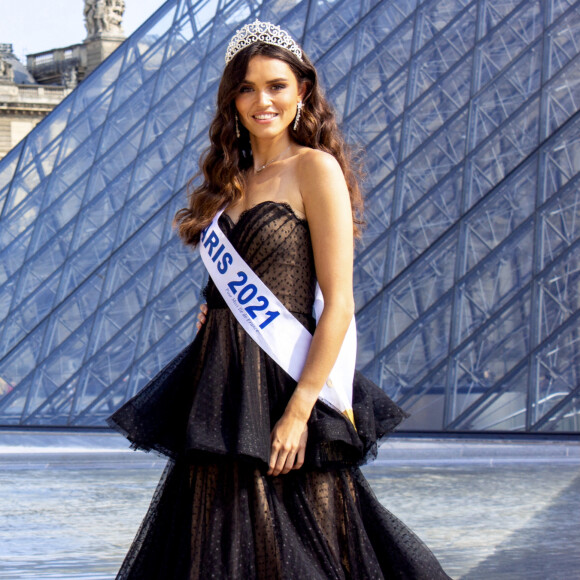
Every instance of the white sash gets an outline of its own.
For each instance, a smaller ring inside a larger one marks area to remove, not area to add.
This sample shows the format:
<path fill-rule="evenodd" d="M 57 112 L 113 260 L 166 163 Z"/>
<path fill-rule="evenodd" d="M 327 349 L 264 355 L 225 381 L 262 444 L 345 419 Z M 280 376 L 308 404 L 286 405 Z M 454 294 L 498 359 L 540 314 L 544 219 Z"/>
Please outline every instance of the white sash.
<path fill-rule="evenodd" d="M 218 220 L 223 210 L 217 213 L 212 222 L 202 233 L 199 249 L 202 259 L 214 283 L 237 320 L 254 341 L 283 369 L 295 380 L 299 380 L 306 361 L 312 336 L 267 287 L 242 258 L 218 226 Z M 349 418 L 354 425 L 352 406 L 352 389 L 356 357 L 356 328 L 353 316 L 335 364 L 318 398 L 333 407 Z M 317 283 L 314 307 L 314 314 L 317 324 L 324 306 L 322 293 Z"/>

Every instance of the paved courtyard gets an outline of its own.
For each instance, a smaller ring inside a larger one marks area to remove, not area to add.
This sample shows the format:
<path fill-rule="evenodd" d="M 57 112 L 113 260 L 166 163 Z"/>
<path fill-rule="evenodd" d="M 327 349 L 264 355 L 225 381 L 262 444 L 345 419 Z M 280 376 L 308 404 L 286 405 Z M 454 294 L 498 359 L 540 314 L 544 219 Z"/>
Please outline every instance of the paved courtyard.
<path fill-rule="evenodd" d="M 580 517 L 580 442 L 439 440 L 395 437 L 382 447 L 378 461 L 363 469 L 382 503 L 417 532 L 436 554 L 452 578 L 468 580 L 580 580 Z M 128 451 L 124 439 L 114 434 L 41 434 L 7 431 L 0 433 L 0 579 L 113 579 L 140 523 L 163 468 L 165 462 L 155 456 Z"/>

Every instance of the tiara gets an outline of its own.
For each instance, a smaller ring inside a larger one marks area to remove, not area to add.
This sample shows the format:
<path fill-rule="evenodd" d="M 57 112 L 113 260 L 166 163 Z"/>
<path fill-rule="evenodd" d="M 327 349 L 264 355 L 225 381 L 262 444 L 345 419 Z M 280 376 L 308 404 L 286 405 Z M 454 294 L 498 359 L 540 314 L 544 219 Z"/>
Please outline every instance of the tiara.
<path fill-rule="evenodd" d="M 286 31 L 281 30 L 279 26 L 266 22 L 262 22 L 257 19 L 252 23 L 247 24 L 239 30 L 238 29 L 230 41 L 226 52 L 225 59 L 226 65 L 240 51 L 253 43 L 260 42 L 281 47 L 287 49 L 302 61 L 302 52 L 299 46 L 290 36 Z"/>

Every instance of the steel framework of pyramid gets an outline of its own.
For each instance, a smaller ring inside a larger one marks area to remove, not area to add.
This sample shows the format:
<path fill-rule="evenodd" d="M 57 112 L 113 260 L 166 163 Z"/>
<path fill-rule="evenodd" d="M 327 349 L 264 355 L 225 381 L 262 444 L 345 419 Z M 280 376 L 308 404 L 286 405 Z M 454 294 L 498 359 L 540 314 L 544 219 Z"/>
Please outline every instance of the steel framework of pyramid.
<path fill-rule="evenodd" d="M 580 54 L 580 1 L 564 0 L 289 0 L 169 0 L 0 163 L 0 425 L 103 426 L 105 417 L 138 390 L 195 335 L 195 318 L 206 276 L 197 253 L 183 247 L 170 227 L 174 212 L 185 204 L 185 188 L 204 149 L 227 42 L 236 29 L 256 17 L 279 24 L 296 38 L 316 64 L 348 140 L 365 148 L 368 177 L 365 184 L 367 229 L 356 255 L 355 286 L 359 332 L 358 367 L 413 415 L 404 428 L 412 430 L 580 432 Z"/>

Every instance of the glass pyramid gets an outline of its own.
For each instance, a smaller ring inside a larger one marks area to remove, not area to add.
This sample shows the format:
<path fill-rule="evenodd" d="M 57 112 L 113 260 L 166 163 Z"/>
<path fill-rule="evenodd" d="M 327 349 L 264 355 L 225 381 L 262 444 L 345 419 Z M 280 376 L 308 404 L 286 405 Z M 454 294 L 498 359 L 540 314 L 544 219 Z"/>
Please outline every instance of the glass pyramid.
<path fill-rule="evenodd" d="M 359 336 L 359 368 L 412 413 L 406 429 L 440 431 L 580 431 L 580 46 L 580 1 L 568 0 L 201 0 L 169 0 L 0 163 L 0 425 L 103 426 L 105 417 L 138 390 L 194 336 L 196 314 L 206 276 L 197 254 L 182 246 L 170 226 L 175 211 L 184 205 L 186 183 L 197 170 L 197 161 L 204 148 L 227 42 L 236 29 L 257 17 L 280 24 L 297 38 L 316 64 L 348 139 L 367 151 L 367 230 L 357 252 L 355 275 Z"/>

